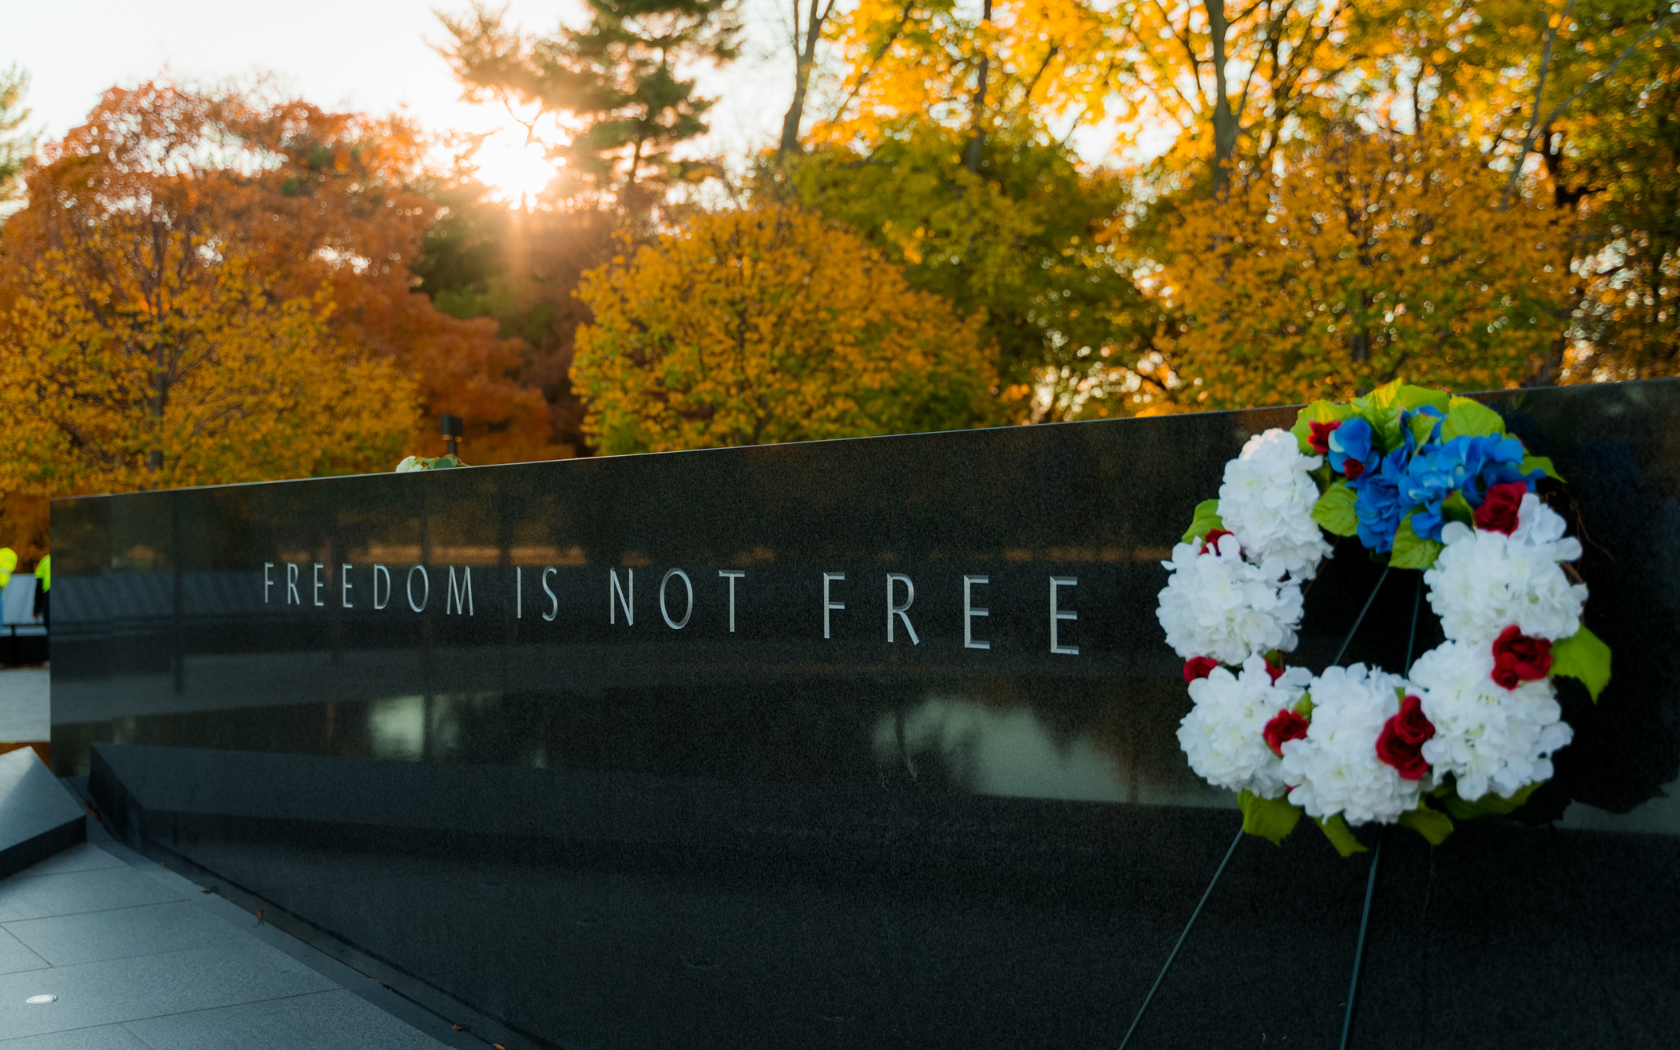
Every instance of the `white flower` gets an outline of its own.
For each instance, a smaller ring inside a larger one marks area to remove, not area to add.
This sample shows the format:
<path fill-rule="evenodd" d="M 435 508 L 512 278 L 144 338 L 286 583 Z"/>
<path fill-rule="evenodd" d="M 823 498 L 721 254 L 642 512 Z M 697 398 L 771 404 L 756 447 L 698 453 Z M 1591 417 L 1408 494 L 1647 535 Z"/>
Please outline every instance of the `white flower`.
<path fill-rule="evenodd" d="M 1524 496 L 1519 512 L 1519 525 L 1512 535 L 1472 529 L 1459 522 L 1448 523 L 1441 536 L 1446 546 L 1425 576 L 1431 605 L 1440 617 L 1447 639 L 1479 643 L 1491 642 L 1506 626 L 1514 624 L 1526 635 L 1554 640 L 1575 635 L 1588 588 L 1570 583 L 1559 563 L 1578 559 L 1582 552 L 1578 539 L 1563 537 L 1565 523 L 1533 493 Z"/>
<path fill-rule="evenodd" d="M 419 457 L 413 456 L 408 456 L 399 463 L 394 472 L 408 472 L 426 470 L 427 466 L 424 460 Z"/>
<path fill-rule="evenodd" d="M 1199 555 L 1198 544 L 1180 543 L 1174 547 L 1172 560 L 1162 564 L 1173 573 L 1160 593 L 1157 616 L 1170 645 L 1184 660 L 1194 656 L 1210 656 L 1225 664 L 1240 665 L 1251 655 L 1275 649 L 1292 650 L 1298 641 L 1295 631 L 1303 612 L 1303 598 L 1297 581 L 1279 582 L 1284 570 L 1274 561 L 1257 566 L 1243 559 L 1236 536 L 1221 537 L 1215 549 Z"/>
<path fill-rule="evenodd" d="M 1514 690 L 1506 690 L 1491 679 L 1495 663 L 1490 644 L 1449 641 L 1419 657 L 1410 676 L 1419 693 L 1424 714 L 1435 726 L 1437 734 L 1423 745 L 1422 752 L 1437 776 L 1454 773 L 1458 795 L 1472 802 L 1492 791 L 1507 798 L 1529 783 L 1550 779 L 1554 771 L 1549 756 L 1572 740 L 1572 728 L 1564 722 L 1549 679 L 1524 683 Z"/>
<path fill-rule="evenodd" d="M 1188 686 L 1194 706 L 1181 722 L 1177 736 L 1193 770 L 1213 785 L 1236 791 L 1248 790 L 1264 798 L 1279 798 L 1286 792 L 1280 759 L 1270 750 L 1262 734 L 1267 723 L 1281 711 L 1298 702 L 1311 675 L 1303 668 L 1289 668 L 1274 686 L 1264 658 L 1258 655 L 1248 657 L 1238 675 L 1221 666 Z"/>
<path fill-rule="evenodd" d="M 1320 562 L 1332 549 L 1311 514 L 1320 494 L 1310 472 L 1322 463 L 1322 458 L 1302 455 L 1294 435 L 1277 428 L 1249 438 L 1240 455 L 1227 463 L 1219 493 L 1219 511 L 1224 527 L 1234 533 L 1251 562 L 1262 563 L 1275 559 L 1294 579 L 1312 579 Z"/>
<path fill-rule="evenodd" d="M 1375 744 L 1387 720 L 1400 710 L 1396 688 L 1405 689 L 1402 677 L 1356 664 L 1348 668 L 1330 667 L 1310 684 L 1313 707 L 1306 737 L 1283 743 L 1282 771 L 1286 783 L 1295 785 L 1288 798 L 1315 819 L 1341 813 L 1351 825 L 1374 821 L 1393 823 L 1403 813 L 1416 808 L 1429 778 L 1411 782 L 1400 777 L 1397 770 L 1377 759 Z"/>

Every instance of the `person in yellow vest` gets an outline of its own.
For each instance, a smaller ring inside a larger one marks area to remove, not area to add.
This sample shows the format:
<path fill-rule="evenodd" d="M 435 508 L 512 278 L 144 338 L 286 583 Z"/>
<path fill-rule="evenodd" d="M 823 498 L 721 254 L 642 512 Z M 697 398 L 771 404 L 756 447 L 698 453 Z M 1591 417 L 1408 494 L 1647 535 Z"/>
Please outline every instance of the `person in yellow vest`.
<path fill-rule="evenodd" d="M 9 582 L 12 573 L 16 568 L 19 556 L 10 548 L 0 547 L 0 591 L 3 591 Z"/>
<path fill-rule="evenodd" d="M 37 585 L 34 612 L 50 630 L 49 597 L 51 578 L 50 555 L 46 555 L 41 558 L 35 570 L 34 575 L 37 580 Z"/>

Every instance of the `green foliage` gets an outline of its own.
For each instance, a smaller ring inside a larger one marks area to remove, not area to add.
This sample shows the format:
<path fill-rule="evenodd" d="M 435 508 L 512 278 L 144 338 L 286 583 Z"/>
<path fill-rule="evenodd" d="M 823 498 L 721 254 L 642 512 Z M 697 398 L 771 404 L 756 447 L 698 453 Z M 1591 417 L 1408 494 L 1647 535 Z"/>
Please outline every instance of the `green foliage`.
<path fill-rule="evenodd" d="M 29 75 L 20 67 L 15 65 L 0 72 L 0 205 L 15 198 L 21 194 L 21 177 L 25 164 L 34 151 L 36 141 L 35 136 L 21 130 L 31 114 L 22 104 L 29 85 Z"/>
<path fill-rule="evenodd" d="M 1551 676 L 1572 677 L 1578 679 L 1587 687 L 1592 699 L 1596 703 L 1602 691 L 1611 679 L 1611 650 L 1607 645 L 1583 625 L 1576 634 L 1553 643 L 1551 652 L 1553 657 Z"/>
<path fill-rule="evenodd" d="M 1285 798 L 1275 799 L 1264 799 L 1246 790 L 1239 793 L 1238 802 L 1244 817 L 1243 832 L 1264 838 L 1277 845 L 1291 833 L 1303 812 Z"/>
<path fill-rule="evenodd" d="M 1443 501 L 1443 514 L 1446 520 L 1469 524 L 1473 522 L 1474 511 L 1461 491 L 1455 491 Z"/>
<path fill-rule="evenodd" d="M 1452 820 L 1446 815 L 1421 803 L 1418 808 L 1401 815 L 1398 821 L 1400 825 L 1412 829 L 1421 835 L 1432 845 L 1441 845 L 1452 832 L 1454 828 Z"/>
<path fill-rule="evenodd" d="M 1526 474 L 1536 469 L 1542 470 L 1546 476 L 1556 480 L 1562 480 L 1549 457 L 1530 455 L 1525 455 L 1521 463 L 1521 470 Z"/>
<path fill-rule="evenodd" d="M 1312 511 L 1312 519 L 1335 536 L 1351 536 L 1357 534 L 1356 493 L 1346 482 L 1338 480 L 1320 496 Z"/>
<path fill-rule="evenodd" d="M 1211 530 L 1224 528 L 1219 512 L 1219 499 L 1208 499 L 1197 504 L 1191 525 L 1182 538 L 1182 542 L 1189 543 L 1207 535 Z"/>
<path fill-rule="evenodd" d="M 563 162 L 561 196 L 612 208 L 629 217 L 641 217 L 660 200 L 665 189 L 693 173 L 691 164 L 674 159 L 672 149 L 707 132 L 704 115 L 713 103 L 696 93 L 696 81 L 679 75 L 695 62 L 725 63 L 738 56 L 736 0 L 584 0 L 589 19 L 581 29 L 563 26 L 550 36 L 531 36 L 505 24 L 506 10 L 493 10 L 477 2 L 462 16 L 438 15 L 451 40 L 440 49 L 471 101 L 495 101 L 515 112 L 534 113 L 526 124 L 533 137 L 546 117 L 554 123 L 550 156 Z"/>
<path fill-rule="evenodd" d="M 867 144 L 825 145 L 804 156 L 787 158 L 781 172 L 765 172 L 759 192 L 790 195 L 806 208 L 851 226 L 890 258 L 902 263 L 912 286 L 948 297 L 963 314 L 984 310 L 984 337 L 994 343 L 1005 392 L 1019 402 L 1035 387 L 1053 386 L 1048 417 L 1119 415 L 1124 410 L 1108 377 L 1116 364 L 1134 362 L 1155 323 L 1156 312 L 1131 281 L 1126 258 L 1100 236 L 1128 202 L 1125 184 L 1113 175 L 1085 175 L 1072 149 L 1044 143 L 1032 129 L 1001 128 L 988 135 L 978 174 L 962 163 L 967 133 L 912 118 L 882 127 L 878 138 Z"/>
<path fill-rule="evenodd" d="M 1367 847 L 1360 843 L 1341 815 L 1337 814 L 1330 817 L 1315 821 L 1332 845 L 1343 858 L 1348 858 L 1357 853 L 1367 852 Z"/>
<path fill-rule="evenodd" d="M 1397 404 L 1388 406 L 1369 406 L 1361 408 L 1358 414 L 1371 424 L 1378 448 L 1385 453 L 1390 452 L 1404 444 L 1403 416 L 1406 410 Z"/>
<path fill-rule="evenodd" d="M 1396 407 L 1409 410 L 1425 407 L 1435 408 L 1444 413 L 1448 410 L 1450 395 L 1444 391 L 1404 384 L 1396 380 L 1376 388 L 1368 394 L 1354 400 L 1353 404 L 1358 409 L 1384 409 Z"/>
<path fill-rule="evenodd" d="M 1319 454 L 1311 446 L 1309 440 L 1312 422 L 1332 422 L 1346 419 L 1356 414 L 1356 410 L 1348 405 L 1327 401 L 1316 401 L 1302 409 L 1290 431 L 1297 439 L 1301 452 L 1306 455 L 1315 455 Z"/>
<path fill-rule="evenodd" d="M 1427 569 L 1433 566 L 1444 547 L 1443 543 L 1417 536 L 1412 525 L 1415 510 L 1406 515 L 1397 530 L 1389 563 L 1392 567 L 1410 569 Z"/>
<path fill-rule="evenodd" d="M 1536 782 L 1525 786 L 1509 798 L 1490 793 L 1473 802 L 1466 801 L 1459 797 L 1452 785 L 1444 785 L 1434 792 L 1452 818 L 1460 821 L 1489 816 L 1500 816 L 1509 815 L 1522 806 L 1540 785 Z"/>
<path fill-rule="evenodd" d="M 1471 399 L 1454 396 L 1448 404 L 1446 421 L 1442 427 L 1441 438 L 1445 442 L 1461 436 L 1503 435 L 1505 431 L 1504 421 L 1497 412 Z"/>

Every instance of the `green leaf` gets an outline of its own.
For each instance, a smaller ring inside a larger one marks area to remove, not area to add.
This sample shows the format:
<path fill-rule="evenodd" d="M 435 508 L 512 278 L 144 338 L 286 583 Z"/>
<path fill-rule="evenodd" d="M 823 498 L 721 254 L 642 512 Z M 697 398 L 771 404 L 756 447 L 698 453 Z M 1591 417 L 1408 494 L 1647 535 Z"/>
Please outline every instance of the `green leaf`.
<path fill-rule="evenodd" d="M 1315 706 L 1309 691 L 1303 693 L 1302 697 L 1294 706 L 1293 710 L 1297 713 L 1310 718 Z"/>
<path fill-rule="evenodd" d="M 1467 500 L 1461 491 L 1456 491 L 1443 502 L 1443 513 L 1446 520 L 1457 521 L 1467 524 L 1473 524 L 1474 512 Z"/>
<path fill-rule="evenodd" d="M 1337 481 L 1319 497 L 1312 511 L 1312 519 L 1335 536 L 1351 536 L 1357 533 L 1356 494 L 1344 481 Z"/>
<path fill-rule="evenodd" d="M 1550 674 L 1555 677 L 1560 676 L 1576 678 L 1585 684 L 1594 703 L 1611 678 L 1611 649 L 1583 625 L 1576 634 L 1553 643 L 1551 650 L 1553 662 Z"/>
<path fill-rule="evenodd" d="M 1445 814 L 1421 804 L 1417 809 L 1402 814 L 1398 821 L 1401 825 L 1412 829 L 1420 834 L 1432 845 L 1441 845 L 1452 832 L 1454 828 L 1452 820 Z"/>
<path fill-rule="evenodd" d="M 1404 409 L 1414 409 L 1426 406 L 1434 407 L 1445 413 L 1448 407 L 1450 395 L 1444 391 L 1403 384 L 1398 379 L 1377 388 L 1354 403 L 1363 407 L 1380 408 L 1398 407 Z"/>
<path fill-rule="evenodd" d="M 1246 833 L 1264 838 L 1278 845 L 1293 830 L 1301 815 L 1301 810 L 1288 802 L 1286 798 L 1274 799 L 1265 799 L 1245 790 L 1238 795 L 1238 802 L 1244 816 L 1243 829 Z"/>
<path fill-rule="evenodd" d="M 1408 419 L 1407 423 L 1416 444 L 1420 446 L 1428 443 L 1435 435 L 1435 427 L 1443 422 L 1436 417 L 1424 414 L 1414 414 Z"/>
<path fill-rule="evenodd" d="M 1393 407 L 1377 407 L 1364 409 L 1359 414 L 1371 424 L 1376 442 L 1380 450 L 1386 454 L 1403 445 L 1401 418 L 1405 410 L 1400 406 Z"/>
<path fill-rule="evenodd" d="M 1433 566 L 1444 546 L 1441 542 L 1418 537 L 1412 528 L 1412 518 L 1417 511 L 1413 510 L 1403 519 L 1397 531 L 1389 564 L 1394 568 L 1427 569 Z"/>
<path fill-rule="evenodd" d="M 456 456 L 447 454 L 432 461 L 429 468 L 434 470 L 441 469 L 446 469 L 466 466 Z"/>
<path fill-rule="evenodd" d="M 1296 436 L 1301 453 L 1308 455 L 1319 455 L 1309 444 L 1310 424 L 1314 422 L 1330 422 L 1348 418 L 1355 413 L 1350 406 L 1327 401 L 1317 401 L 1302 409 L 1290 432 Z"/>
<path fill-rule="evenodd" d="M 1464 801 L 1454 790 L 1441 796 L 1442 803 L 1453 818 L 1462 821 L 1486 816 L 1507 815 L 1520 808 L 1541 784 L 1537 782 L 1525 786 L 1508 799 L 1492 793 L 1487 794 L 1473 802 Z"/>
<path fill-rule="evenodd" d="M 1452 397 L 1449 402 L 1446 421 L 1442 428 L 1441 438 L 1443 442 L 1462 436 L 1502 435 L 1506 433 L 1503 420 L 1497 412 L 1473 400 L 1462 397 Z"/>
<path fill-rule="evenodd" d="M 1214 529 L 1223 529 L 1223 523 L 1218 511 L 1219 502 L 1216 498 L 1199 502 L 1194 512 L 1192 524 L 1182 537 L 1182 542 L 1188 543 L 1205 536 Z"/>
<path fill-rule="evenodd" d="M 1367 848 L 1359 842 L 1340 814 L 1329 817 L 1315 822 L 1321 829 L 1332 845 L 1343 858 L 1348 858 L 1357 853 L 1367 852 Z"/>
<path fill-rule="evenodd" d="M 1562 480 L 1560 476 L 1556 471 L 1551 460 L 1547 457 L 1531 455 L 1524 455 L 1520 468 L 1525 475 L 1537 468 L 1543 471 L 1546 476 L 1558 480 Z"/>

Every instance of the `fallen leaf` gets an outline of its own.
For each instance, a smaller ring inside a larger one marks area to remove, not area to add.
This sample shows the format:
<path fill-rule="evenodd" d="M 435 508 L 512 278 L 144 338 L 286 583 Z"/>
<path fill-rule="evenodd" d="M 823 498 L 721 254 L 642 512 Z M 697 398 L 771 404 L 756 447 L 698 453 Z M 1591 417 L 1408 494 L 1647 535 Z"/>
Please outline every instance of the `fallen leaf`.
<path fill-rule="evenodd" d="M 257 925 L 263 924 L 264 920 L 264 913 L 262 909 L 258 909 L 256 912 Z"/>

